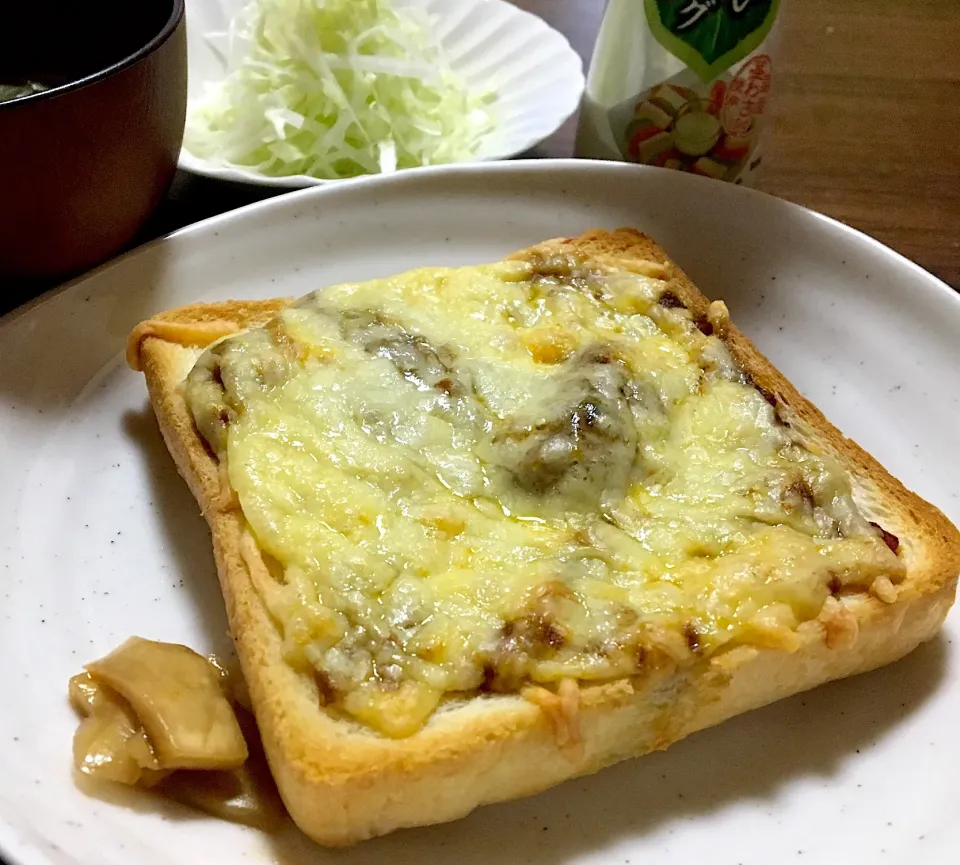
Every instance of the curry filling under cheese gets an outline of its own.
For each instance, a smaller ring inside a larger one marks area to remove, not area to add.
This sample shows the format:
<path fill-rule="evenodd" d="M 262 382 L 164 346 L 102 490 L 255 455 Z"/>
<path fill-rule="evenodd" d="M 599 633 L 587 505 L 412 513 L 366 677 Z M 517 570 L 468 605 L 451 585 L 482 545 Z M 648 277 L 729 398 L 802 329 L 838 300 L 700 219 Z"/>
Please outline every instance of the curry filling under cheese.
<path fill-rule="evenodd" d="M 478 267 L 423 269 L 389 279 L 333 287 L 305 296 L 265 326 L 223 339 L 206 351 L 187 379 L 186 396 L 199 429 L 225 468 L 257 546 L 271 558 L 278 585 L 266 599 L 284 637 L 285 656 L 296 668 L 313 671 L 328 706 L 389 736 L 415 733 L 446 696 L 577 680 L 589 683 L 639 674 L 659 657 L 684 665 L 736 644 L 794 648 L 798 624 L 818 616 L 831 593 L 901 580 L 904 567 L 882 534 L 857 511 L 847 474 L 830 458 L 810 452 L 733 360 L 723 341 L 692 316 L 661 279 L 630 272 L 602 272 L 572 257 L 539 257 Z"/>

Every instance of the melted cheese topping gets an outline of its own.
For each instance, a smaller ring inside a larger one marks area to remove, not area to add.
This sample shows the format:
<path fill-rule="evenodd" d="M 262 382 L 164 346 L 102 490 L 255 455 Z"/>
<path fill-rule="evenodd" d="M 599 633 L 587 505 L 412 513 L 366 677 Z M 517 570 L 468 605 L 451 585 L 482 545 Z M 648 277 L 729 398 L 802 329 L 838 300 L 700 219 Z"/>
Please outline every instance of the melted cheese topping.
<path fill-rule="evenodd" d="M 528 683 L 611 679 L 637 674 L 654 659 L 684 664 L 736 643 L 792 648 L 797 624 L 817 616 L 829 595 L 845 585 L 868 587 L 879 575 L 898 581 L 903 566 L 853 504 L 849 480 L 833 460 L 807 451 L 732 359 L 722 339 L 702 332 L 662 280 L 633 273 L 601 273 L 566 259 L 504 262 L 482 267 L 419 270 L 395 278 L 328 288 L 301 299 L 264 328 L 225 338 L 205 353 L 187 380 L 186 395 L 199 428 L 225 466 L 256 543 L 275 561 L 279 584 L 267 600 L 283 631 L 287 661 L 317 674 L 321 694 L 333 707 L 389 736 L 414 733 L 448 693 L 519 689 Z"/>

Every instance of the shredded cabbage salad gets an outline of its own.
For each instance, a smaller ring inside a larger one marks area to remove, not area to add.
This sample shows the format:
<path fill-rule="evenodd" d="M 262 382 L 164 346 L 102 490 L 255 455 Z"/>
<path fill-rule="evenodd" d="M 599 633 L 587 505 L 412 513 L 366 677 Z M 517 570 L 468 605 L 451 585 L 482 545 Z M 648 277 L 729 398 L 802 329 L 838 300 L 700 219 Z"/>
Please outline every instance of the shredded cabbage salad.
<path fill-rule="evenodd" d="M 231 24 L 228 45 L 228 74 L 223 80 L 209 85 L 201 99 L 189 107 L 184 146 L 197 157 L 274 176 L 305 175 L 333 179 L 462 160 L 475 154 L 481 137 L 494 126 L 489 109 L 493 93 L 472 94 L 447 61 L 434 33 L 430 16 L 420 8 L 395 8 L 389 0 L 253 0 Z"/>

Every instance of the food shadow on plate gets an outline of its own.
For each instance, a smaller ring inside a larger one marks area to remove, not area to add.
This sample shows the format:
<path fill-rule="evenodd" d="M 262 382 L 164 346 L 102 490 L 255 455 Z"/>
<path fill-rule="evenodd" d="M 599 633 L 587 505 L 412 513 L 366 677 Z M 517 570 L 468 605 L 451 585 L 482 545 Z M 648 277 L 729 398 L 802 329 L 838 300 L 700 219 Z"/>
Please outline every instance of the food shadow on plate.
<path fill-rule="evenodd" d="M 386 861 L 399 865 L 456 859 L 457 865 L 565 862 L 657 829 L 747 802 L 759 810 L 771 810 L 777 793 L 793 781 L 806 777 L 831 778 L 859 752 L 868 750 L 924 704 L 944 679 L 948 657 L 946 639 L 940 636 L 891 666 L 797 695 L 695 735 L 662 752 L 625 762 L 526 799 L 481 808 L 462 820 L 439 826 L 405 830 L 343 850 L 325 850 L 315 845 L 291 825 L 272 837 L 250 831 L 256 846 L 278 865 L 376 865 Z M 140 446 L 165 543 L 176 562 L 211 644 L 222 650 L 230 646 L 207 527 L 192 496 L 173 465 L 149 406 L 124 415 L 125 432 Z M 139 811 L 159 812 L 168 820 L 210 819 L 156 796 L 118 790 L 108 798 Z"/>
<path fill-rule="evenodd" d="M 214 560 L 209 530 L 196 502 L 177 470 L 163 440 L 153 412 L 147 403 L 140 411 L 128 410 L 123 417 L 124 433 L 135 443 L 142 457 L 152 504 L 165 549 L 169 550 L 181 579 L 184 590 L 189 592 L 201 627 L 208 636 L 209 646 L 220 655 L 233 655 L 233 650 Z"/>
<path fill-rule="evenodd" d="M 269 837 L 270 859 L 281 865 L 418 865 L 425 862 L 454 862 L 458 865 L 542 865 L 571 861 L 658 830 L 745 804 L 761 813 L 773 814 L 780 792 L 791 783 L 806 778 L 831 779 L 855 758 L 889 735 L 932 696 L 945 678 L 948 659 L 947 640 L 941 635 L 897 663 L 881 669 L 800 694 L 696 734 L 662 752 L 627 761 L 530 798 L 481 808 L 460 821 L 435 827 L 405 830 L 343 850 L 323 850 L 295 831 Z"/>

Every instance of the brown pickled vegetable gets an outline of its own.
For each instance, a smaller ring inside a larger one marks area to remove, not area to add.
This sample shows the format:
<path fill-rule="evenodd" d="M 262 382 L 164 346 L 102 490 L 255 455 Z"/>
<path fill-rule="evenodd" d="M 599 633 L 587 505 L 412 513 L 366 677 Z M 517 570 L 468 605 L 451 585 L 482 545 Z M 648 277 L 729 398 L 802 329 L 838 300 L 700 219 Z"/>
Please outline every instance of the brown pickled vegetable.
<path fill-rule="evenodd" d="M 148 736 L 161 767 L 171 769 L 233 769 L 243 764 L 247 756 L 247 747 L 233 711 L 221 688 L 219 675 L 205 658 L 185 646 L 150 641 L 133 636 L 104 658 L 87 666 L 87 671 L 94 679 L 111 687 L 129 702 Z"/>
<path fill-rule="evenodd" d="M 212 771 L 186 770 L 175 772 L 157 787 L 157 791 L 175 800 L 216 817 L 270 832 L 277 830 L 286 814 L 269 770 L 253 717 L 240 708 L 237 715 L 246 736 L 250 751 L 247 762 L 240 768 L 228 771 Z"/>
<path fill-rule="evenodd" d="M 229 701 L 237 706 L 241 707 L 248 712 L 252 712 L 252 706 L 246 681 L 237 661 L 227 662 L 215 655 L 210 654 L 205 657 L 219 675 L 221 687 Z M 242 730 L 246 733 L 241 714 L 237 715 Z"/>
<path fill-rule="evenodd" d="M 100 780 L 107 780 L 129 785 L 151 786 L 167 774 L 161 771 L 150 744 L 132 708 L 119 694 L 97 683 L 85 672 L 70 679 L 69 693 L 72 705 L 85 718 L 74 735 L 73 750 L 75 766 L 81 773 Z"/>
<path fill-rule="evenodd" d="M 87 666 L 89 671 L 73 677 L 69 683 L 70 702 L 83 719 L 74 737 L 74 761 L 77 771 L 93 779 L 146 788 L 217 817 L 268 831 L 277 829 L 286 814 L 267 764 L 253 716 L 240 705 L 250 705 L 242 675 L 235 664 L 225 664 L 215 657 L 205 658 L 183 646 L 132 638 L 108 656 Z"/>
<path fill-rule="evenodd" d="M 69 680 L 68 692 L 71 705 L 82 717 L 89 717 L 102 702 L 103 689 L 92 679 L 88 673 L 84 672 L 74 676 Z"/>

